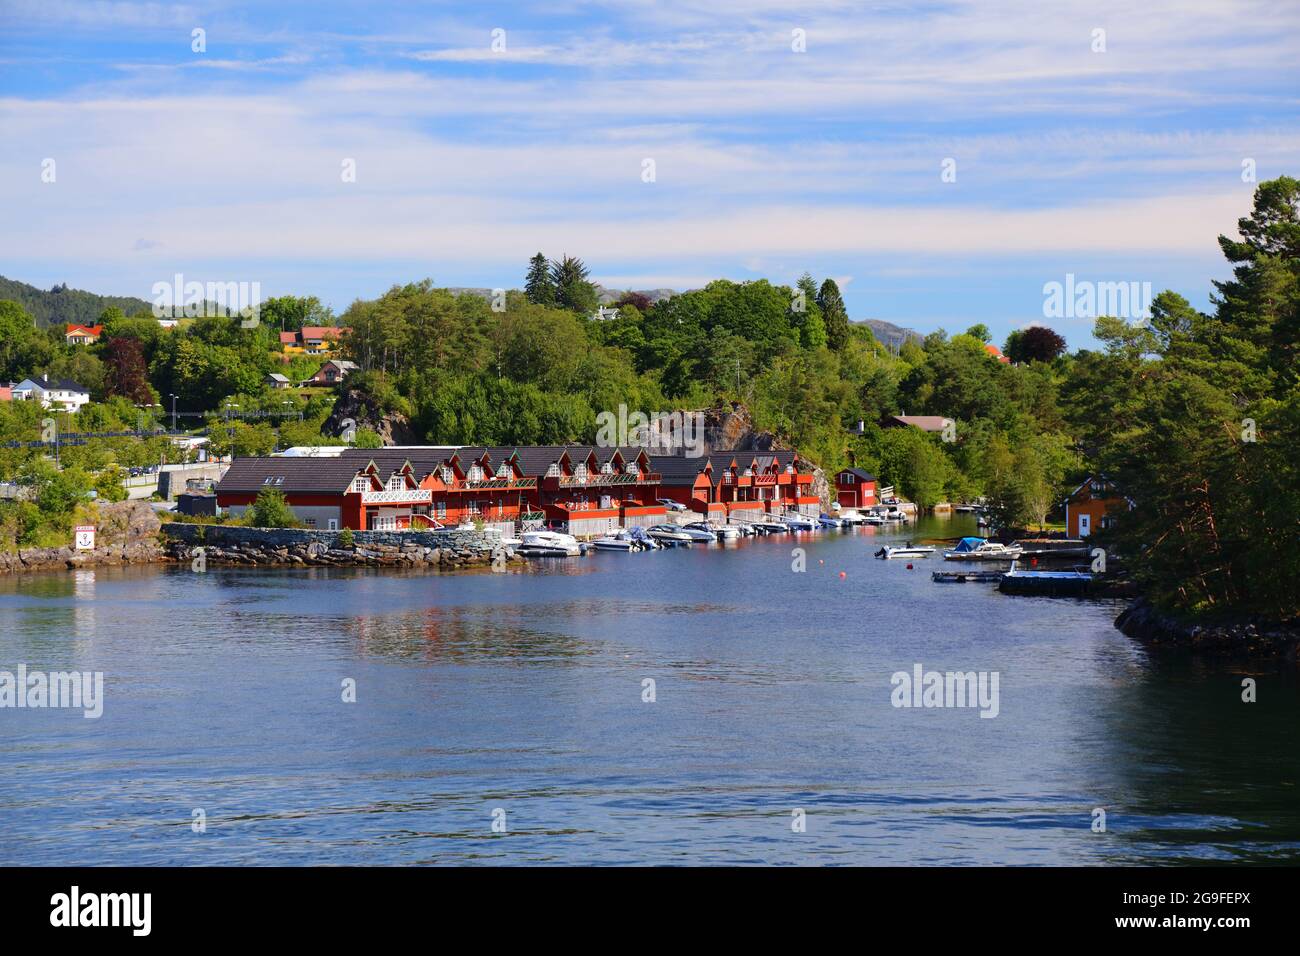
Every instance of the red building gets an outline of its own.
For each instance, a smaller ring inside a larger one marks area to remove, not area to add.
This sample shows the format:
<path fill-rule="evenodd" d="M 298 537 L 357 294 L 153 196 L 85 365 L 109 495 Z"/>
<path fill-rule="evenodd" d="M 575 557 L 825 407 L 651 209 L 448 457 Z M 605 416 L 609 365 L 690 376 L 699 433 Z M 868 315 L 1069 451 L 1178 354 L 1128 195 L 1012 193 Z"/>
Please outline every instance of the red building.
<path fill-rule="evenodd" d="M 877 477 L 854 466 L 840 471 L 835 475 L 836 500 L 842 508 L 865 509 L 872 508 L 877 502 Z"/>
<path fill-rule="evenodd" d="M 1120 512 L 1133 509 L 1135 503 L 1118 492 L 1113 481 L 1103 475 L 1091 476 L 1077 487 L 1064 501 L 1067 536 L 1073 538 L 1085 538 L 1096 531 L 1110 528 Z"/>

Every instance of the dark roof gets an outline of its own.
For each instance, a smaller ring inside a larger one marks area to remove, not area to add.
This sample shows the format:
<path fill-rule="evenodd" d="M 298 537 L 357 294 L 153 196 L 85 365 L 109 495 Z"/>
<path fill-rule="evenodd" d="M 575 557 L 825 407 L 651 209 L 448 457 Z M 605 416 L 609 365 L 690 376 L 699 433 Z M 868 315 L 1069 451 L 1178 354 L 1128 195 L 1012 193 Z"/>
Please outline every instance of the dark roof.
<path fill-rule="evenodd" d="M 837 474 L 852 473 L 860 479 L 864 481 L 876 481 L 877 477 L 862 469 L 854 467 L 848 467 L 840 470 Z"/>
<path fill-rule="evenodd" d="M 217 493 L 246 492 L 255 493 L 265 487 L 273 487 L 284 492 L 315 493 L 346 493 L 354 476 L 368 463 L 352 457 L 255 457 L 235 459 L 216 487 Z"/>
<path fill-rule="evenodd" d="M 89 389 L 69 379 L 63 379 L 55 381 L 36 376 L 31 376 L 27 379 L 43 390 L 66 390 L 89 393 Z"/>
<path fill-rule="evenodd" d="M 693 485 L 698 476 L 712 461 L 707 457 L 694 458 L 674 455 L 662 456 L 650 455 L 652 471 L 661 475 L 663 485 Z"/>

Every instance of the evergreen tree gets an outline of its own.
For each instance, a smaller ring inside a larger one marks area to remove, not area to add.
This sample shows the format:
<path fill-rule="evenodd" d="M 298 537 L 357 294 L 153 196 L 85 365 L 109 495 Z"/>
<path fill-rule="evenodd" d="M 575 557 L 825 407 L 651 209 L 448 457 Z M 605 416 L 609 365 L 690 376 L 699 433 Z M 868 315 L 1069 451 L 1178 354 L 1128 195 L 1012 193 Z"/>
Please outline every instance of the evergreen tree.
<path fill-rule="evenodd" d="M 834 280 L 827 278 L 821 285 L 817 298 L 817 304 L 820 309 L 829 347 L 836 351 L 842 351 L 849 339 L 849 318 L 839 289 Z"/>
<path fill-rule="evenodd" d="M 556 288 L 551 276 L 551 267 L 543 253 L 539 252 L 529 260 L 529 267 L 524 288 L 526 298 L 534 304 L 550 306 L 554 305 L 556 300 Z"/>
<path fill-rule="evenodd" d="M 567 255 L 550 265 L 550 277 L 555 289 L 555 304 L 563 308 L 585 315 L 592 313 L 596 308 L 598 296 L 593 284 L 588 281 L 589 271 L 581 259 Z"/>
<path fill-rule="evenodd" d="M 821 309 L 817 302 L 818 292 L 815 281 L 810 273 L 806 272 L 798 279 L 797 288 L 800 294 L 792 305 L 790 322 L 798 332 L 801 346 L 805 348 L 817 348 L 827 343 L 827 336 Z"/>

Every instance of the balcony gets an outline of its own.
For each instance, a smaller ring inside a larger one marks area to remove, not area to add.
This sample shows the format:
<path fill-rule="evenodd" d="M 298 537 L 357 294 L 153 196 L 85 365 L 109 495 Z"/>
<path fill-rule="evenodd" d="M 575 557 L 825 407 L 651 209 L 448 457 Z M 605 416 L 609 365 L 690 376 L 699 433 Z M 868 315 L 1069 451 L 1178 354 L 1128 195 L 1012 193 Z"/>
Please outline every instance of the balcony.
<path fill-rule="evenodd" d="M 753 476 L 752 480 L 754 485 L 776 485 L 778 476 L 774 474 L 760 474 Z"/>
<path fill-rule="evenodd" d="M 529 490 L 537 488 L 537 477 L 498 477 L 494 476 L 477 479 L 467 479 L 455 484 L 451 490 L 462 491 L 495 490 Z"/>
<path fill-rule="evenodd" d="M 366 491 L 361 492 L 361 499 L 363 504 L 430 504 L 432 499 L 432 492 L 427 489 L 398 489 L 400 490 Z"/>
<path fill-rule="evenodd" d="M 591 475 L 583 477 L 575 476 L 560 476 L 558 480 L 558 486 L 562 488 L 587 488 L 642 484 L 658 484 L 661 480 L 661 475 L 656 473 L 634 474 L 626 474 L 612 473 Z"/>

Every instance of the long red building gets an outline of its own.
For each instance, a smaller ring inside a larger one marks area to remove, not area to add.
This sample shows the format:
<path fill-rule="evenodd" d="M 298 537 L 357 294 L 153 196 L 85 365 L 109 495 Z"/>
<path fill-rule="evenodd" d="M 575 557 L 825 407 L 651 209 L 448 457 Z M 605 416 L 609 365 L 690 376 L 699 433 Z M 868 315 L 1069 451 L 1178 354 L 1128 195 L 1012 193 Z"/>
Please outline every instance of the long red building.
<path fill-rule="evenodd" d="M 651 455 L 641 447 L 543 446 L 450 448 L 431 446 L 346 450 L 333 457 L 265 457 L 236 459 L 217 487 L 217 504 L 234 515 L 241 514 L 266 486 L 280 490 L 297 516 L 308 526 L 322 529 L 403 530 L 455 525 L 477 520 L 511 533 L 522 524 L 545 524 L 581 536 L 601 534 L 612 528 L 654 524 L 664 521 L 672 501 L 697 515 L 721 522 L 753 520 L 763 514 L 795 511 L 817 514 L 821 501 L 809 491 L 813 476 L 800 470 L 796 452 L 726 453 L 697 458 Z"/>

